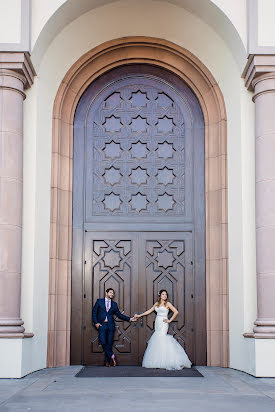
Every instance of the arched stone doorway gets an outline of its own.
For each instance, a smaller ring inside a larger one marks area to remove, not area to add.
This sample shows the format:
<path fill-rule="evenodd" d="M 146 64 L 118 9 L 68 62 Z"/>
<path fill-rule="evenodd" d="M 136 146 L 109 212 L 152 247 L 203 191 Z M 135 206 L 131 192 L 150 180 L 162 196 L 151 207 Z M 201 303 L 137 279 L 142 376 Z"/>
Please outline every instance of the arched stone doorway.
<path fill-rule="evenodd" d="M 98 333 L 91 323 L 91 309 L 107 288 L 112 287 L 121 311 L 132 314 L 144 311 L 155 303 L 160 289 L 167 289 L 170 299 L 179 311 L 179 315 L 169 330 L 184 347 L 193 364 L 206 365 L 205 257 L 204 122 L 199 102 L 192 91 L 181 79 L 165 69 L 145 64 L 132 64 L 112 69 L 93 82 L 86 90 L 79 101 L 74 118 L 74 152 L 72 274 L 73 283 L 72 298 L 71 358 L 72 364 L 103 364 L 103 353 L 98 341 Z M 154 314 L 133 325 L 118 321 L 113 345 L 119 364 L 141 364 L 147 341 L 153 332 Z"/>
<path fill-rule="evenodd" d="M 228 298 L 227 275 L 227 208 L 226 149 L 226 115 L 222 95 L 213 77 L 200 61 L 187 51 L 172 43 L 158 39 L 138 37 L 120 39 L 105 43 L 85 55 L 69 70 L 60 87 L 54 104 L 53 123 L 53 143 L 51 217 L 50 280 L 48 355 L 48 366 L 61 366 L 70 364 L 71 302 L 71 250 L 72 228 L 72 181 L 73 159 L 73 121 L 76 107 L 81 96 L 91 82 L 111 69 L 127 64 L 152 64 L 168 70 L 182 79 L 190 87 L 200 103 L 203 113 L 205 125 L 205 188 L 206 210 L 206 306 L 207 328 L 207 364 L 215 366 L 228 366 Z M 59 294 L 59 283 L 65 284 L 67 293 Z"/>

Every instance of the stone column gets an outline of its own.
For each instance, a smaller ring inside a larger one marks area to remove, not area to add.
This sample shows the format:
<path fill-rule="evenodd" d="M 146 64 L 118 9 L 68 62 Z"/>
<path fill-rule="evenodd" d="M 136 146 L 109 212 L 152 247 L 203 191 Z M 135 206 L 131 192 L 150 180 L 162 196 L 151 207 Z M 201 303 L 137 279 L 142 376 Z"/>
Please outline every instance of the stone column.
<path fill-rule="evenodd" d="M 258 307 L 257 318 L 255 322 L 254 333 L 258 335 L 265 335 L 263 337 L 275 337 L 275 72 L 269 72 L 259 75 L 253 79 L 252 84 L 254 91 L 255 112 L 256 116 L 255 133 L 256 143 L 255 147 L 256 153 L 256 223 L 257 277 L 257 289 Z"/>
<path fill-rule="evenodd" d="M 24 87 L 29 87 L 33 82 L 34 71 L 27 53 L 17 52 L 2 52 L 0 56 L 0 338 L 23 336 L 24 330 L 23 321 L 20 317 L 21 279 L 22 222 L 22 199 L 23 177 L 23 101 L 25 97 Z"/>
<path fill-rule="evenodd" d="M 25 78 L 20 74 L 12 70 L 0 69 L 0 334 L 11 334 L 24 332 L 23 322 L 20 318 L 21 267 L 22 211 L 23 162 L 23 101 L 25 97 L 24 91 Z"/>
<path fill-rule="evenodd" d="M 257 291 L 257 318 L 255 322 L 254 334 L 245 334 L 243 336 L 261 338 L 275 338 L 275 221 L 275 55 L 254 55 L 249 60 L 244 72 L 247 89 L 254 91 L 253 100 L 255 104 L 255 149 L 256 157 L 255 161 L 256 171 L 256 247 Z"/>

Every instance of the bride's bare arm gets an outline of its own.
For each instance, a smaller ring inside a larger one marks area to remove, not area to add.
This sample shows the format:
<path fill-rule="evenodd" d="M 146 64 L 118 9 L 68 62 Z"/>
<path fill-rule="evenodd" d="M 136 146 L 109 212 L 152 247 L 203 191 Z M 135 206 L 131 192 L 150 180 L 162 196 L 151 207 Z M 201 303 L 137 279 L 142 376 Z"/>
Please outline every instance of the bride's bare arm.
<path fill-rule="evenodd" d="M 168 301 L 166 307 L 172 311 L 173 313 L 172 317 L 169 319 L 164 319 L 165 324 L 166 323 L 170 323 L 176 318 L 178 314 L 178 310 L 169 302 Z"/>
<path fill-rule="evenodd" d="M 156 302 L 150 309 L 143 313 L 139 315 L 136 315 L 136 318 L 140 318 L 141 316 L 145 316 L 151 313 L 155 310 Z"/>

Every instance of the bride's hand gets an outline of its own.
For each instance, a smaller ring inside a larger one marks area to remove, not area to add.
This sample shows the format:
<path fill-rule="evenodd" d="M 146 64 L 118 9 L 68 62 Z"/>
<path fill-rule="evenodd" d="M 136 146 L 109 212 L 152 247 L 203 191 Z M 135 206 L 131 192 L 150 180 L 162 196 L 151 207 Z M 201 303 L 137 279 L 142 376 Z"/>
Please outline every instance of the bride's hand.
<path fill-rule="evenodd" d="M 168 323 L 170 323 L 170 320 L 168 319 L 164 319 L 163 322 Z"/>

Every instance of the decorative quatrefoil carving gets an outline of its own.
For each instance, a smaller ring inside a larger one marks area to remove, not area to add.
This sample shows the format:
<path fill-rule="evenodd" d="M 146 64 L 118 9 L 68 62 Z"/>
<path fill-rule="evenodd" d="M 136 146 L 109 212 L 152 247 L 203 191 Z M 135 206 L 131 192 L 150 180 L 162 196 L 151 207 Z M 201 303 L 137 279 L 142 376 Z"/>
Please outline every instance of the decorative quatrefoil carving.
<path fill-rule="evenodd" d="M 130 150 L 131 152 L 131 156 L 134 158 L 141 159 L 146 157 L 149 151 L 147 147 L 146 143 L 136 142 L 138 143 L 133 143 Z"/>
<path fill-rule="evenodd" d="M 138 185 L 140 185 L 147 182 L 147 178 L 149 177 L 147 173 L 146 169 L 144 169 L 140 167 L 137 168 L 132 170 L 130 176 L 132 183 L 134 183 Z"/>
<path fill-rule="evenodd" d="M 109 158 L 114 159 L 119 157 L 121 152 L 121 148 L 119 143 L 115 143 L 114 141 L 109 142 L 111 143 L 106 143 L 104 148 L 103 150 L 105 154 L 106 157 Z"/>
<path fill-rule="evenodd" d="M 172 195 L 167 195 L 169 194 L 165 193 L 162 195 L 158 196 L 157 204 L 158 204 L 159 209 L 166 211 L 174 209 L 173 208 L 173 206 L 175 202 Z"/>
<path fill-rule="evenodd" d="M 112 167 L 110 168 L 105 170 L 103 176 L 106 182 L 112 185 L 113 185 L 120 182 L 122 175 L 119 170 L 114 167 Z"/>
<path fill-rule="evenodd" d="M 172 118 L 168 118 L 167 116 L 162 117 L 164 118 L 159 118 L 157 123 L 156 124 L 159 132 L 166 133 L 171 133 L 173 130 L 173 124 L 174 126 L 173 120 Z"/>
<path fill-rule="evenodd" d="M 140 133 L 146 131 L 147 125 L 146 119 L 141 117 L 142 116 L 138 116 L 138 117 L 132 119 L 132 122 L 130 124 L 132 131 Z"/>
<path fill-rule="evenodd" d="M 105 252 L 104 255 L 103 259 L 105 266 L 106 266 L 112 269 L 112 268 L 117 267 L 120 265 L 120 261 L 121 259 L 120 255 L 118 251 L 116 252 L 112 250 L 111 251 Z"/>
<path fill-rule="evenodd" d="M 168 267 L 172 267 L 175 259 L 172 253 L 167 251 L 167 250 L 162 251 L 164 252 L 159 252 L 157 257 L 156 260 L 158 262 L 158 266 L 162 267 L 166 269 Z"/>
<path fill-rule="evenodd" d="M 120 198 L 119 195 L 113 194 L 115 193 L 111 193 L 107 195 L 106 194 L 103 201 L 105 209 L 112 211 L 112 212 L 119 209 L 120 208 L 120 204 L 122 203 Z"/>
<path fill-rule="evenodd" d="M 158 169 L 157 178 L 159 183 L 161 183 L 165 185 L 170 184 L 172 184 L 175 177 L 177 177 L 173 174 L 173 170 L 166 167 L 162 168 L 164 169 Z"/>
<path fill-rule="evenodd" d="M 157 151 L 159 157 L 162 158 L 172 158 L 175 151 L 174 147 L 173 149 L 173 145 L 174 144 L 165 142 L 160 144 L 159 145 Z"/>
<path fill-rule="evenodd" d="M 143 210 L 146 210 L 148 201 L 146 197 L 146 195 L 143 195 L 139 193 L 135 195 L 132 195 L 130 203 L 131 203 L 133 209 L 139 212 Z"/>
<path fill-rule="evenodd" d="M 136 107 L 142 107 L 146 106 L 146 105 L 149 100 L 146 93 L 142 93 L 139 89 L 139 91 L 132 93 L 132 97 L 130 99 L 132 105 Z"/>
<path fill-rule="evenodd" d="M 122 126 L 120 119 L 114 116 L 112 116 L 107 118 L 106 118 L 104 123 L 103 124 L 104 127 L 107 132 L 112 132 L 112 133 L 120 131 L 120 130 Z"/>

